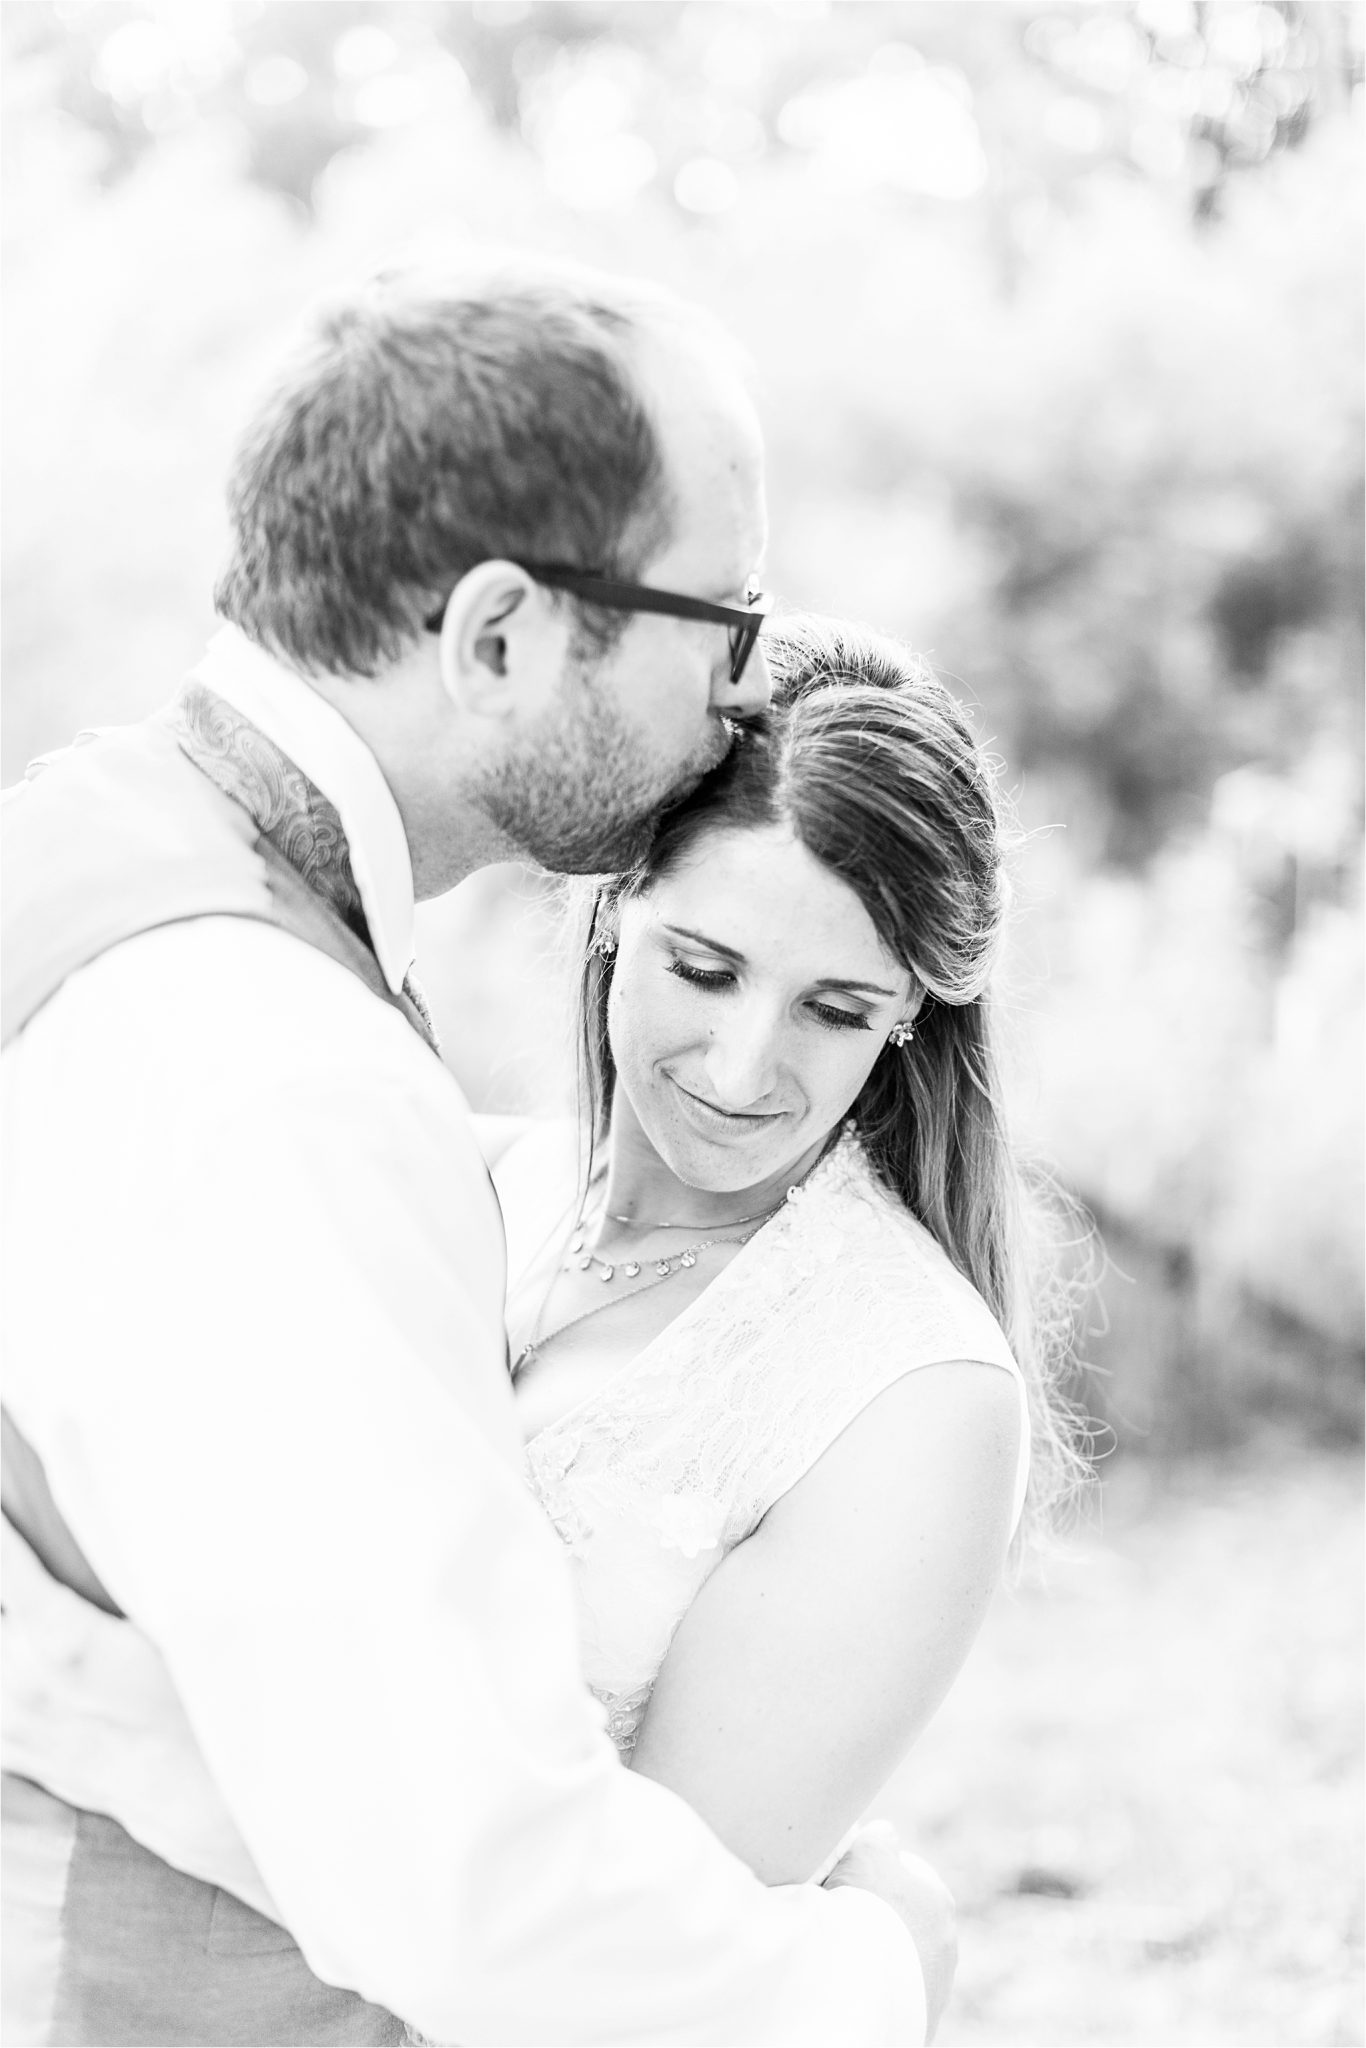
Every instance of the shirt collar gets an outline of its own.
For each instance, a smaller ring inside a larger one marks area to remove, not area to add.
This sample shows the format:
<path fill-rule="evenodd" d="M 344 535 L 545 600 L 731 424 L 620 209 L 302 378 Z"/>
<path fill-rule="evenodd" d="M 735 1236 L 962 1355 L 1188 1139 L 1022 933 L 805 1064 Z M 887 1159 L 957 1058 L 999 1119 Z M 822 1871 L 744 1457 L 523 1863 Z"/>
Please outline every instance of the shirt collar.
<path fill-rule="evenodd" d="M 388 987 L 397 994 L 413 960 L 414 886 L 408 843 L 398 808 L 373 754 L 347 721 L 297 673 L 230 624 L 216 633 L 192 675 L 262 730 L 334 804 L 346 835 L 353 871 L 376 957 Z"/>

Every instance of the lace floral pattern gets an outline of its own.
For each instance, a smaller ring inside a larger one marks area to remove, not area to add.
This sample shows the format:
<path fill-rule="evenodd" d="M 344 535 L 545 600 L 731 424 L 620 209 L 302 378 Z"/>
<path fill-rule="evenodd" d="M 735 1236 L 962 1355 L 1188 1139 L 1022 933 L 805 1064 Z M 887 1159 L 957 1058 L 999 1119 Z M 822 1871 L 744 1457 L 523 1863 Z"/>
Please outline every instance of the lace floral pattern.
<path fill-rule="evenodd" d="M 996 1320 L 934 1241 L 878 1183 L 855 1137 L 848 1132 L 784 1208 L 636 1360 L 595 1395 L 534 1436 L 525 1450 L 529 1479 L 573 1560 L 586 1673 L 623 1757 L 633 1748 L 655 1678 L 678 1623 L 716 1565 L 877 1394 L 910 1369 L 952 1359 L 983 1359 L 1019 1375 Z"/>

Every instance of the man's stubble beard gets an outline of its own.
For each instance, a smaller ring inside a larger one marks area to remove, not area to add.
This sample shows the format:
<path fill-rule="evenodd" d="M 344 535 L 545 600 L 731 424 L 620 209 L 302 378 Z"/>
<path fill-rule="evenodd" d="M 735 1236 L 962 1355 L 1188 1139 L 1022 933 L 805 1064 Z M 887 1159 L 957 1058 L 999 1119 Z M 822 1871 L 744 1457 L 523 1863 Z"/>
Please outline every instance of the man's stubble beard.
<path fill-rule="evenodd" d="M 615 706 L 595 689 L 592 667 L 585 663 L 566 681 L 562 710 L 500 764 L 484 802 L 489 815 L 531 860 L 552 873 L 603 874 L 633 868 L 649 850 L 663 810 L 689 792 L 723 756 L 729 742 L 729 728 L 719 722 L 711 747 L 664 783 L 660 763 L 643 757 L 640 738 L 624 724 Z"/>

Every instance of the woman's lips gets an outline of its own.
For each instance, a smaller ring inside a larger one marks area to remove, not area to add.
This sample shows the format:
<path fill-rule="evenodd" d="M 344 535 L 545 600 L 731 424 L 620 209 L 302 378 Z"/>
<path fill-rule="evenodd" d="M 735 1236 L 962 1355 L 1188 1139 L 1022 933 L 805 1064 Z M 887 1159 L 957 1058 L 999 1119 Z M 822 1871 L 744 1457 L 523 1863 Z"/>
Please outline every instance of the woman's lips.
<path fill-rule="evenodd" d="M 722 1134 L 741 1135 L 754 1132 L 783 1116 L 786 1112 L 735 1113 L 722 1110 L 704 1098 L 697 1096 L 671 1076 L 671 1080 L 679 1096 L 683 1113 L 695 1127 L 706 1134 Z"/>

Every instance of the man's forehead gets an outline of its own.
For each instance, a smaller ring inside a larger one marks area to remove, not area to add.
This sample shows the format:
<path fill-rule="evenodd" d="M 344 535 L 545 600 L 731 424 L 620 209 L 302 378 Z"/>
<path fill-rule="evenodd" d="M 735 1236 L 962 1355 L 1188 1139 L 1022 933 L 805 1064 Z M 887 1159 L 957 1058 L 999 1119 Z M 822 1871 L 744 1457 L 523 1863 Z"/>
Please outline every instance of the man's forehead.
<path fill-rule="evenodd" d="M 746 399 L 744 408 L 723 403 L 699 405 L 695 412 L 673 402 L 657 423 L 674 512 L 675 540 L 687 538 L 727 554 L 738 549 L 745 557 L 741 573 L 755 566 L 768 539 L 762 440 L 753 410 Z"/>
<path fill-rule="evenodd" d="M 757 413 L 741 374 L 737 353 L 719 343 L 708 324 L 699 331 L 687 322 L 676 328 L 645 327 L 633 339 L 638 388 L 653 420 L 663 463 L 671 534 L 649 567 L 649 579 L 720 600 L 743 595 L 745 582 L 755 574 L 768 538 L 763 482 L 763 441 Z"/>
<path fill-rule="evenodd" d="M 762 437 L 757 410 L 735 357 L 685 326 L 682 330 L 645 329 L 637 335 L 633 351 L 640 391 L 664 438 L 681 433 L 685 438 L 704 427 L 734 444 L 738 458 L 762 462 Z"/>

